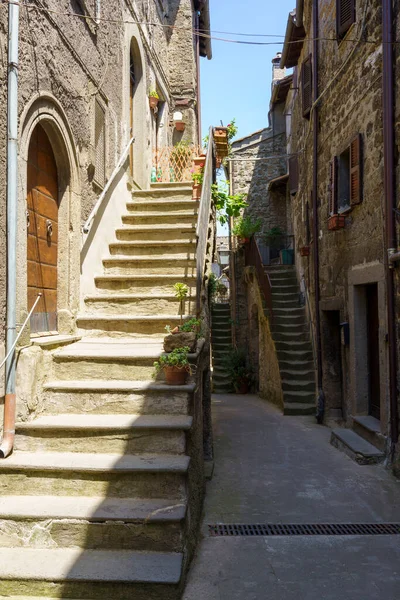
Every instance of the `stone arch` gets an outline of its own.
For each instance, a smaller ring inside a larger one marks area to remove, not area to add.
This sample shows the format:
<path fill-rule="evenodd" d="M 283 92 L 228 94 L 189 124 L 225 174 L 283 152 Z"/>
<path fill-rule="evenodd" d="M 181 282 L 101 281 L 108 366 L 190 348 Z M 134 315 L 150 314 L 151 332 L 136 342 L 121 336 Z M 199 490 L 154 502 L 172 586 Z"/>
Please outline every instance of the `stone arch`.
<path fill-rule="evenodd" d="M 21 115 L 19 155 L 19 203 L 18 216 L 21 239 L 18 245 L 17 262 L 17 270 L 19 285 L 17 292 L 18 307 L 22 315 L 31 308 L 27 305 L 27 242 L 26 198 L 27 194 L 27 166 L 30 141 L 36 126 L 40 124 L 49 139 L 55 158 L 58 175 L 59 223 L 58 276 L 57 280 L 58 294 L 57 305 L 59 333 L 72 333 L 75 327 L 74 316 L 79 306 L 80 240 L 80 183 L 76 145 L 64 110 L 55 97 L 50 94 L 37 94 L 29 103 Z"/>
<path fill-rule="evenodd" d="M 133 136 L 136 138 L 131 151 L 131 173 L 133 180 L 144 188 L 148 182 L 148 166 L 145 161 L 147 148 L 146 139 L 148 136 L 148 125 L 147 120 L 142 117 L 148 114 L 146 82 L 145 64 L 143 58 L 143 53 L 139 44 L 137 37 L 133 35 L 130 39 L 127 64 L 128 66 L 128 74 L 129 90 L 128 94 L 129 102 L 128 119 L 129 135 L 129 139 Z M 132 86 L 132 68 L 133 66 L 135 80 Z"/>

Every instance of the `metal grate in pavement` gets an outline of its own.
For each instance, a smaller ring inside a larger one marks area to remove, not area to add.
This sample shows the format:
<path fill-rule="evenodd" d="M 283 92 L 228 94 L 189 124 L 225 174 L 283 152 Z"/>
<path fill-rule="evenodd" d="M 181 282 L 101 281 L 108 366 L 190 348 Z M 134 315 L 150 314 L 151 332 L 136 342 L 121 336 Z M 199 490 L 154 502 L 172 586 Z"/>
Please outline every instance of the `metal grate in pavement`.
<path fill-rule="evenodd" d="M 208 525 L 210 537 L 233 536 L 319 536 L 334 536 L 363 535 L 400 535 L 400 523 L 349 523 L 344 524 L 212 524 Z"/>

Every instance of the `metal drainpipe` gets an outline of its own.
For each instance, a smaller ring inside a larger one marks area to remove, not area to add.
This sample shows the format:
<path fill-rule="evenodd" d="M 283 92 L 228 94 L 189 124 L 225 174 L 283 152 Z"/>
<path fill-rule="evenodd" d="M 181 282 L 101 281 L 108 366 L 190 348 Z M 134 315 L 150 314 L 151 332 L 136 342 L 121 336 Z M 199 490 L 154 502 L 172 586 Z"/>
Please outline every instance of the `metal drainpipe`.
<path fill-rule="evenodd" d="M 394 275 L 393 266 L 390 262 L 390 254 L 396 251 L 396 228 L 394 210 L 396 206 L 395 176 L 394 139 L 394 90 L 393 73 L 394 69 L 393 52 L 393 13 L 392 0 L 382 0 L 383 67 L 383 123 L 384 145 L 384 187 L 386 211 L 386 233 L 387 255 L 385 259 L 387 294 L 388 328 L 389 360 L 390 417 L 392 453 L 398 440 L 399 431 L 398 424 L 397 383 L 397 357 L 396 346 L 395 303 Z"/>
<path fill-rule="evenodd" d="M 229 243 L 229 252 L 230 262 L 229 267 L 230 289 L 231 310 L 232 326 L 232 346 L 236 347 L 237 308 L 236 281 L 236 253 L 234 252 L 232 232 L 233 224 L 233 219 L 231 216 L 228 221 L 229 231 L 228 235 Z M 229 161 L 229 194 L 233 196 L 233 165 L 232 161 Z"/>
<path fill-rule="evenodd" d="M 315 307 L 315 328 L 316 338 L 317 372 L 318 402 L 317 418 L 318 422 L 322 423 L 325 408 L 324 403 L 324 397 L 322 391 L 323 380 L 322 367 L 321 332 L 319 307 L 320 301 L 319 260 L 319 230 L 318 207 L 318 107 L 314 103 L 313 110 L 313 215 L 313 234 L 314 252 L 313 256 L 314 266 Z M 313 0 L 313 98 L 315 103 L 318 98 L 318 43 L 319 27 L 318 0 Z"/>
<path fill-rule="evenodd" d="M 202 142 L 202 135 L 201 112 L 201 86 L 200 63 L 200 35 L 196 32 L 196 58 L 197 80 L 197 110 L 198 132 L 198 144 L 201 148 Z M 196 30 L 199 31 L 200 27 L 200 15 L 197 11 L 196 18 Z"/>
<path fill-rule="evenodd" d="M 7 121 L 8 135 L 7 158 L 7 284 L 6 355 L 12 347 L 16 336 L 16 256 L 17 234 L 18 164 L 18 58 L 19 26 L 19 2 L 9 3 L 8 22 L 8 108 Z M 5 458 L 12 452 L 15 434 L 15 411 L 16 405 L 15 384 L 16 356 L 14 350 L 6 362 L 6 390 L 4 412 L 3 440 L 0 446 L 0 458 Z"/>

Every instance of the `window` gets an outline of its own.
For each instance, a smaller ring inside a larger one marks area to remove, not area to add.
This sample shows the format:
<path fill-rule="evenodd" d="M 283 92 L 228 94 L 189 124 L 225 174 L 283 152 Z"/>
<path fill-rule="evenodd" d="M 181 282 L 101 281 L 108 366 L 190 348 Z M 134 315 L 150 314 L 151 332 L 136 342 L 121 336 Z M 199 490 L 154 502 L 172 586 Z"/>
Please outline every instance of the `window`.
<path fill-rule="evenodd" d="M 301 78 L 302 100 L 303 116 L 308 117 L 310 113 L 312 105 L 312 59 L 311 54 L 303 63 L 302 67 Z"/>
<path fill-rule="evenodd" d="M 289 168 L 289 190 L 291 195 L 295 195 L 297 193 L 298 189 L 299 172 L 298 171 L 298 155 L 294 155 L 289 157 L 289 162 L 288 160 Z"/>
<path fill-rule="evenodd" d="M 329 199 L 329 215 L 339 214 L 350 210 L 362 201 L 362 174 L 361 169 L 362 165 L 361 158 L 361 135 L 359 134 L 354 138 L 349 147 L 344 150 L 340 155 L 335 157 L 330 164 Z"/>
<path fill-rule="evenodd" d="M 336 0 L 336 9 L 337 31 L 337 35 L 338 39 L 342 39 L 345 35 L 351 26 L 355 21 L 356 16 L 355 5 L 356 0 Z"/>
<path fill-rule="evenodd" d="M 95 181 L 100 187 L 104 187 L 106 178 L 106 135 L 105 109 L 98 99 L 96 99 L 95 104 L 95 175 L 94 173 Z"/>

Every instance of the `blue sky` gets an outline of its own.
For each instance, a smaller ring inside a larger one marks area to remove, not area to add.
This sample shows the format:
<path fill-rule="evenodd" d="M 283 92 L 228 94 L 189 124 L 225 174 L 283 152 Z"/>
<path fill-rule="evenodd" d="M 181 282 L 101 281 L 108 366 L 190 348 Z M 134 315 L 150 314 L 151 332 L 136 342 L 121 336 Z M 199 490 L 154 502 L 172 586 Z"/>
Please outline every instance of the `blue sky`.
<path fill-rule="evenodd" d="M 212 40 L 213 60 L 201 59 L 202 83 L 202 126 L 205 135 L 210 125 L 219 125 L 221 120 L 225 126 L 234 116 L 239 129 L 237 137 L 241 137 L 268 125 L 268 108 L 270 97 L 272 66 L 271 61 L 277 52 L 281 50 L 282 44 L 263 46 L 251 46 Z M 211 30 L 216 31 L 263 34 L 283 36 L 285 32 L 288 14 L 295 6 L 296 0 L 235 0 L 210 0 Z M 283 41 L 283 37 L 273 38 L 251 38 L 218 34 L 213 32 L 212 36 L 236 39 L 267 42 L 276 41 Z"/>

